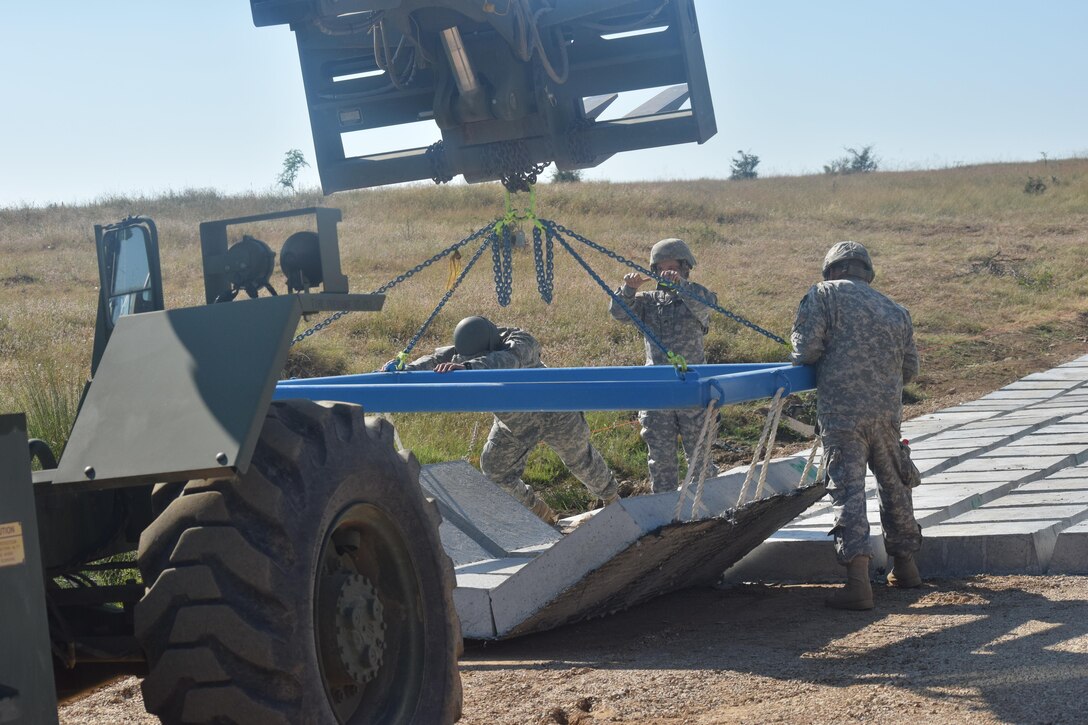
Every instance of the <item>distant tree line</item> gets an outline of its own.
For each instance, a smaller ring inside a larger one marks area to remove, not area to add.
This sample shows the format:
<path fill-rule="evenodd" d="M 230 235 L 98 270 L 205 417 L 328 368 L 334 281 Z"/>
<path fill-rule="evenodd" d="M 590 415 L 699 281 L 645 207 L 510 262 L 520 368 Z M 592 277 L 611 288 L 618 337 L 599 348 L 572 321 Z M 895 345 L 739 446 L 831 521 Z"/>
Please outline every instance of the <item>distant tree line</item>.
<path fill-rule="evenodd" d="M 828 163 L 823 166 L 824 173 L 832 175 L 841 175 L 859 173 L 868 173 L 879 169 L 879 159 L 873 154 L 873 145 L 867 145 L 858 149 L 848 147 L 844 149 L 847 154 Z M 730 179 L 737 180 L 758 179 L 758 172 L 756 168 L 760 162 L 759 156 L 739 149 L 737 155 L 731 161 L 731 168 Z"/>
<path fill-rule="evenodd" d="M 825 174 L 840 175 L 859 173 L 869 173 L 877 170 L 879 165 L 879 159 L 872 153 L 873 145 L 866 145 L 859 150 L 854 148 L 844 148 L 847 154 L 824 165 L 823 169 Z"/>

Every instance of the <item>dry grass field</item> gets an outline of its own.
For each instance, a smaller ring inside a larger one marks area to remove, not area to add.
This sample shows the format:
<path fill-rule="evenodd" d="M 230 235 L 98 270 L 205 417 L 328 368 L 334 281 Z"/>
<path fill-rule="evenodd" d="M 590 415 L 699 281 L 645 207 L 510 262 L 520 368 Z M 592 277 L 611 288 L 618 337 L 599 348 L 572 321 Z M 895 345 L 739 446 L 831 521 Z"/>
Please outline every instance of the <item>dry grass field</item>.
<path fill-rule="evenodd" d="M 869 246 L 877 268 L 876 286 L 912 310 L 923 361 L 923 376 L 908 390 L 911 413 L 926 412 L 987 391 L 1083 352 L 1087 334 L 1088 159 L 842 176 L 783 177 L 745 181 L 704 180 L 661 183 L 582 183 L 541 185 L 537 213 L 643 264 L 653 241 L 675 235 L 690 242 L 699 260 L 692 277 L 717 292 L 722 305 L 786 337 L 798 299 L 818 277 L 823 254 L 836 240 L 853 239 Z M 0 410 L 30 410 L 32 431 L 59 444 L 89 363 L 97 292 L 92 226 L 135 214 L 153 216 L 159 227 L 168 307 L 202 302 L 198 225 L 200 221 L 313 205 L 335 206 L 344 212 L 340 232 L 344 268 L 354 291 L 368 292 L 502 214 L 502 188 L 490 184 L 450 187 L 416 186 L 345 193 L 326 199 L 317 194 L 224 197 L 212 191 L 185 191 L 154 198 L 108 198 L 85 206 L 0 208 Z M 488 253 L 416 348 L 421 353 L 447 342 L 457 319 L 472 313 L 528 329 L 542 341 L 549 366 L 640 364 L 643 350 L 637 330 L 611 321 L 604 292 L 563 252 L 556 252 L 556 300 L 548 306 L 538 296 L 531 252 L 515 257 L 513 304 L 498 307 Z M 293 349 L 289 375 L 371 371 L 401 350 L 443 294 L 447 269 L 444 260 L 390 291 L 384 313 L 353 313 Z M 489 415 L 397 416 L 402 438 L 424 462 L 479 455 Z M 591 414 L 594 440 L 623 478 L 645 478 L 645 461 L 631 413 Z M 723 317 L 714 318 L 707 345 L 711 362 L 784 360 L 786 349 Z M 549 451 L 535 452 L 527 477 L 560 508 L 574 510 L 586 503 Z M 724 456 L 738 455 L 760 418 L 751 405 L 723 417 Z M 302 222 L 284 221 L 247 230 L 277 248 Z M 626 270 L 614 261 L 586 249 L 583 256 L 613 286 Z M 1024 193 L 1029 175 L 1047 180 L 1042 194 Z"/>
<path fill-rule="evenodd" d="M 467 723 L 652 723 L 917 721 L 929 723 L 1082 722 L 1083 708 L 1074 694 L 1084 683 L 1086 580 L 1081 577 L 981 577 L 963 581 L 928 581 L 922 590 L 881 593 L 877 611 L 818 616 L 826 586 L 751 586 L 673 594 L 613 617 L 506 643 L 470 647 L 461 663 Z M 565 184 L 540 187 L 538 212 L 630 258 L 644 261 L 650 244 L 669 235 L 688 239 L 700 261 L 694 277 L 718 292 L 722 305 L 779 334 L 787 334 L 797 300 L 816 279 L 825 249 L 842 238 L 862 241 L 874 252 L 878 287 L 913 310 L 924 373 L 908 390 L 909 415 L 939 409 L 1081 354 L 1088 348 L 1088 263 L 1088 159 L 847 176 L 632 184 Z M 153 217 L 159 225 L 168 306 L 201 303 L 198 222 L 316 204 L 341 207 L 343 265 L 354 291 L 369 291 L 495 218 L 502 210 L 502 192 L 496 185 L 438 188 L 424 186 L 349 193 L 323 200 L 319 195 L 223 197 L 213 192 L 188 191 L 157 198 L 110 198 L 82 207 L 0 208 L 0 410 L 28 410 L 33 433 L 61 445 L 89 365 L 97 291 L 92 226 L 135 213 Z M 421 353 L 446 342 L 458 318 L 483 313 L 502 323 L 523 326 L 541 339 L 549 365 L 639 364 L 643 350 L 637 331 L 609 320 L 604 293 L 567 257 L 557 259 L 556 301 L 546 306 L 536 293 L 531 254 L 516 257 L 513 304 L 498 308 L 487 257 L 417 348 Z M 443 293 L 447 270 L 443 262 L 391 291 L 384 313 L 350 315 L 293 349 L 288 375 L 370 371 L 402 349 Z M 402 439 L 425 461 L 478 456 L 489 415 L 396 416 Z M 144 711 L 137 681 L 129 677 L 61 707 L 61 723 L 154 722 Z M 633 481 L 645 477 L 645 460 L 631 413 L 591 413 L 594 440 L 620 475 Z M 785 349 L 726 319 L 716 318 L 707 344 L 712 362 L 784 360 Z M 580 509 L 587 501 L 548 450 L 537 449 L 526 477 L 560 509 Z M 737 407 L 722 417 L 722 457 L 741 456 L 762 416 L 754 405 Z M 280 223 L 247 230 L 277 247 L 297 226 Z M 613 285 L 625 272 L 617 263 L 588 252 L 586 258 Z M 1047 180 L 1044 194 L 1025 194 L 1028 175 Z"/>

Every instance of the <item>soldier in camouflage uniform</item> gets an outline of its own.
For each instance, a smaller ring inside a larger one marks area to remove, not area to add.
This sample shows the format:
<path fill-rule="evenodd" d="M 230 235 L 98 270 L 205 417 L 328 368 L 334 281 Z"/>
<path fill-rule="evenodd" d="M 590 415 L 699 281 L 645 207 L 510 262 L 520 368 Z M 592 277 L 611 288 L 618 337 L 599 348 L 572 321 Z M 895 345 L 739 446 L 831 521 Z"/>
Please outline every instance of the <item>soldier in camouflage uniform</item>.
<path fill-rule="evenodd" d="M 813 286 L 801 301 L 792 330 L 793 363 L 817 365 L 817 413 L 836 521 L 833 530 L 838 561 L 847 567 L 848 584 L 825 603 L 840 609 L 872 609 L 874 600 L 868 574 L 871 554 L 865 496 L 866 465 L 876 477 L 885 547 L 895 562 L 887 581 L 892 586 L 915 587 L 922 583 L 912 556 L 921 547 L 921 531 L 913 512 L 909 454 L 900 443 L 903 385 L 917 375 L 919 363 L 909 311 L 869 286 L 875 275 L 869 254 L 863 245 L 848 240 L 832 246 L 823 263 L 824 281 Z"/>
<path fill-rule="evenodd" d="M 548 523 L 554 523 L 558 516 L 521 478 L 530 452 L 540 442 L 546 443 L 593 495 L 607 504 L 618 498 L 618 486 L 606 462 L 590 442 L 590 429 L 582 412 L 497 412 L 480 460 L 482 472 Z M 440 373 L 469 369 L 532 368 L 546 367 L 540 360 L 541 348 L 536 339 L 522 329 L 497 327 L 484 317 L 469 317 L 460 321 L 454 332 L 454 345 L 436 349 L 434 354 L 422 357 L 405 366 L 406 370 L 433 370 Z"/>
<path fill-rule="evenodd" d="M 695 258 L 688 246 L 680 239 L 664 239 L 651 248 L 651 269 L 667 281 L 668 285 L 659 285 L 656 290 L 639 292 L 639 287 L 651 280 L 637 273 L 627 274 L 616 293 L 623 301 L 668 350 L 684 357 L 688 364 L 705 364 L 704 338 L 708 331 L 711 308 L 674 289 L 692 292 L 708 302 L 717 303 L 717 296 L 705 287 L 689 280 L 690 271 L 695 265 Z M 677 436 L 681 439 L 689 464 L 695 460 L 697 441 L 702 428 L 705 411 L 701 409 L 639 411 L 641 434 L 648 451 L 648 465 L 653 493 L 678 489 Z M 646 365 L 671 365 L 664 350 L 645 338 Z M 620 322 L 635 324 L 627 312 L 613 300 L 610 305 L 610 315 Z M 712 463 L 708 465 L 708 476 L 716 476 L 717 468 Z"/>

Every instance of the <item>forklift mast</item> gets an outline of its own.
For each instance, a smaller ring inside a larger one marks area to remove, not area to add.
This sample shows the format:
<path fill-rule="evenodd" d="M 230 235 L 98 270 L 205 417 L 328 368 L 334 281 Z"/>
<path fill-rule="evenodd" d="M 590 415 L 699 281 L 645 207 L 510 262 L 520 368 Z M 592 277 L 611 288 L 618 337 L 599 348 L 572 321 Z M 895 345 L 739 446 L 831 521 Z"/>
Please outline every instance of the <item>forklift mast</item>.
<path fill-rule="evenodd" d="M 595 167 L 615 153 L 710 139 L 716 128 L 693 0 L 288 0 L 251 0 L 255 25 L 289 24 L 296 37 L 321 182 L 324 193 L 424 179 L 442 183 L 462 174 L 469 183 L 500 179 L 512 190 L 525 189 L 550 162 L 562 171 Z M 360 132 L 423 121 L 433 121 L 442 137 L 427 146 L 356 155 L 351 148 Z M 644 101 L 621 118 L 601 119 L 603 112 L 623 93 Z"/>

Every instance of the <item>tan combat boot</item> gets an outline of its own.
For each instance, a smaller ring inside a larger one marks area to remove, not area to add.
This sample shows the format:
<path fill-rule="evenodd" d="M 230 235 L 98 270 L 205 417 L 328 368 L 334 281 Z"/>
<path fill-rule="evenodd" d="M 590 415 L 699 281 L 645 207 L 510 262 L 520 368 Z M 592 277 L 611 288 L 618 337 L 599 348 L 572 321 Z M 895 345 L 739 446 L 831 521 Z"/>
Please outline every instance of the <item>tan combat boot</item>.
<path fill-rule="evenodd" d="M 552 508 L 540 497 L 533 493 L 531 502 L 527 506 L 536 516 L 549 525 L 554 525 L 558 520 L 558 516 Z"/>
<path fill-rule="evenodd" d="M 849 610 L 868 610 L 874 608 L 874 602 L 872 589 L 869 577 L 870 556 L 857 556 L 846 565 L 847 571 L 847 581 L 844 587 L 825 600 L 825 605 L 831 608 Z"/>
<path fill-rule="evenodd" d="M 893 557 L 893 565 L 891 570 L 887 576 L 887 584 L 892 587 L 903 588 L 916 588 L 921 586 L 922 581 L 916 564 L 912 556 L 904 557 Z"/>

